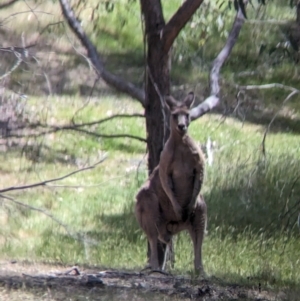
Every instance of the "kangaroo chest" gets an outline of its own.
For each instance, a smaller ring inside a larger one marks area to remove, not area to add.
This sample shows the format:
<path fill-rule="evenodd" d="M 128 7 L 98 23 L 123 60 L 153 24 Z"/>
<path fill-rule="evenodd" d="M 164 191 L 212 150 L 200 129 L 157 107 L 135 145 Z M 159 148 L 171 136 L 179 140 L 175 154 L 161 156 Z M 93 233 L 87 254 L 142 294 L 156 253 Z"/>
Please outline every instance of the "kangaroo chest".
<path fill-rule="evenodd" d="M 179 202 L 183 205 L 189 202 L 192 196 L 196 171 L 199 155 L 197 152 L 193 153 L 186 145 L 177 149 L 174 153 L 174 159 L 170 167 L 169 173 L 170 173 L 172 183 L 172 189 L 177 198 Z"/>

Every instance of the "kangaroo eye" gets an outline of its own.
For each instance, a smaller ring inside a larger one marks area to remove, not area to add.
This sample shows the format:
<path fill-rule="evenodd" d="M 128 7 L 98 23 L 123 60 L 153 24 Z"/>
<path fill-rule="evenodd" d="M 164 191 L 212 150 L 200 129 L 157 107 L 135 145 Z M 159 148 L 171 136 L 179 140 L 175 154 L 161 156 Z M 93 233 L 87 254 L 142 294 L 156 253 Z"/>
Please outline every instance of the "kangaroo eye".
<path fill-rule="evenodd" d="M 174 114 L 171 116 L 175 119 L 177 119 L 178 118 L 178 114 Z"/>
<path fill-rule="evenodd" d="M 186 113 L 186 117 L 188 120 L 190 115 L 188 113 L 187 115 Z"/>

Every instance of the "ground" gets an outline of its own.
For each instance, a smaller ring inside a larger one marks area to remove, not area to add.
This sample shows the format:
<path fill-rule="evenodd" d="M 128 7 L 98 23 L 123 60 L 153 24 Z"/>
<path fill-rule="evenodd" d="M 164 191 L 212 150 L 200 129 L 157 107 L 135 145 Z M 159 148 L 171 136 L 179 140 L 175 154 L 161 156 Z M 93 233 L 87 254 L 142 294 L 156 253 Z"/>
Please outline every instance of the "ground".
<path fill-rule="evenodd" d="M 265 291 L 258 282 L 257 287 L 247 287 L 234 284 L 225 284 L 219 279 L 212 277 L 205 279 L 192 279 L 188 277 L 145 271 L 140 272 L 115 270 L 86 267 L 72 267 L 34 263 L 29 263 L 10 261 L 4 261 L 0 263 L 0 299 L 3 300 L 52 300 L 120 300 L 120 298 L 127 300 L 188 300 L 192 299 L 209 301 L 212 300 L 247 300 L 266 301 L 285 300 L 284 292 L 276 293 Z"/>

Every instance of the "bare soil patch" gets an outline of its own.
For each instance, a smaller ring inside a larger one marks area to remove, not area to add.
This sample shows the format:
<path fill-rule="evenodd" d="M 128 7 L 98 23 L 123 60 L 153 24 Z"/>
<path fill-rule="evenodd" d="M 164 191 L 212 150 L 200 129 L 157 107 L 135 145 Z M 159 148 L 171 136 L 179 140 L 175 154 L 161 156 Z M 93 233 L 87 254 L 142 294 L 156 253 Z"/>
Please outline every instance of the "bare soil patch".
<path fill-rule="evenodd" d="M 192 279 L 188 277 L 157 273 L 141 272 L 106 269 L 70 267 L 40 264 L 33 264 L 13 262 L 2 262 L 0 265 L 0 300 L 7 300 L 28 300 L 118 300 L 122 299 L 127 300 L 204 300 L 208 301 L 215 300 L 247 300 L 266 301 L 285 300 L 285 294 L 282 292 L 277 294 L 263 290 L 258 284 L 257 287 L 245 287 L 235 284 L 226 284 L 217 279 L 212 277 L 207 279 Z"/>

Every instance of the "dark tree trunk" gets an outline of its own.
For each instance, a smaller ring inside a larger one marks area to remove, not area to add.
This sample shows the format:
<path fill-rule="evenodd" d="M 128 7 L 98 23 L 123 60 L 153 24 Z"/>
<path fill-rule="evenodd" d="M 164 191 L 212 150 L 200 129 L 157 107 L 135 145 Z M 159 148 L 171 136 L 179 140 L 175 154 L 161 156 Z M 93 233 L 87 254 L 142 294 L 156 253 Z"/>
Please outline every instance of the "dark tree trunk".
<path fill-rule="evenodd" d="M 164 110 L 164 96 L 170 92 L 170 83 L 168 63 L 169 57 L 169 51 L 164 51 L 164 40 L 162 37 L 162 31 L 165 25 L 160 1 L 141 1 L 141 8 L 145 23 L 145 37 L 147 46 L 146 61 L 145 106 L 146 127 L 147 135 L 148 159 L 148 163 L 149 175 L 158 164 L 161 152 L 168 134 L 167 131 L 167 122 Z M 166 248 L 166 244 L 158 243 L 158 249 L 159 265 L 162 266 L 164 260 L 164 256 Z M 149 259 L 150 256 L 149 243 L 147 253 Z"/>
<path fill-rule="evenodd" d="M 165 24 L 160 1 L 142 1 L 141 2 L 142 13 L 145 21 L 145 36 L 147 45 L 146 62 L 145 104 L 145 110 L 147 137 L 148 154 L 148 162 L 149 174 L 158 165 L 160 156 L 164 143 L 167 138 L 166 127 L 167 120 L 165 120 L 164 105 L 164 96 L 170 92 L 170 84 L 168 63 L 169 57 L 169 51 L 164 51 L 164 40 L 162 35 Z"/>

